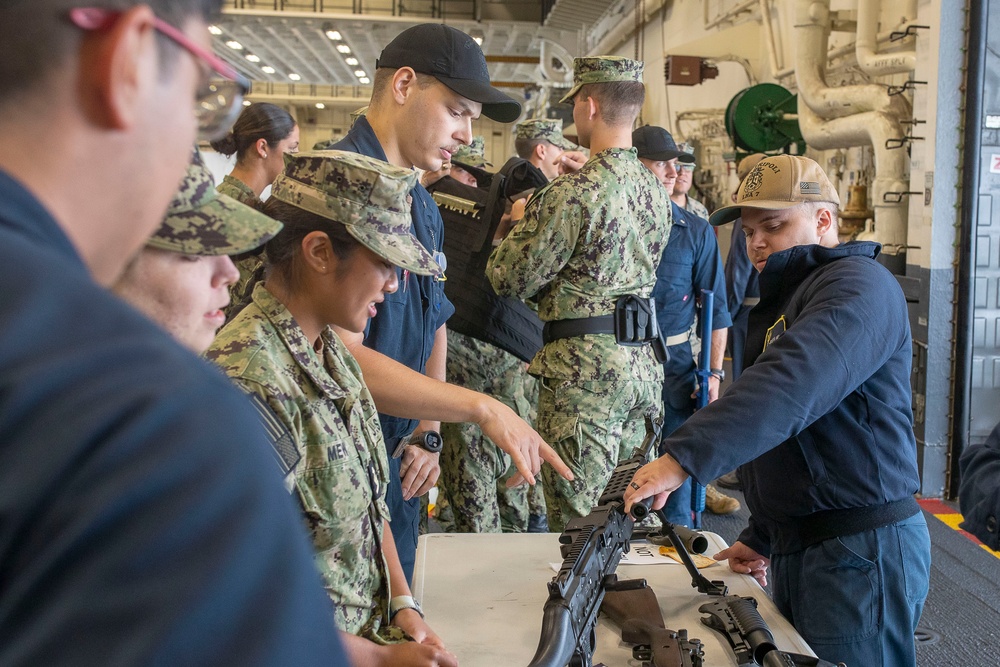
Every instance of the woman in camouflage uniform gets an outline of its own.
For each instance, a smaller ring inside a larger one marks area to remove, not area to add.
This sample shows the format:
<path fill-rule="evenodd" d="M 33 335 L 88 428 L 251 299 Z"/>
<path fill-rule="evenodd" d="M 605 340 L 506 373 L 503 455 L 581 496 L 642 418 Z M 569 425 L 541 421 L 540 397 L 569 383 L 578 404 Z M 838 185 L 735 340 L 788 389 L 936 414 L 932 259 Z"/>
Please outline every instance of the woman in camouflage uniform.
<path fill-rule="evenodd" d="M 275 182 L 264 211 L 284 223 L 285 227 L 266 247 L 268 266 L 266 281 L 255 286 L 251 301 L 220 333 L 208 353 L 248 393 L 265 419 L 289 486 L 301 503 L 316 549 L 316 559 L 351 657 L 356 664 L 458 665 L 426 623 L 407 586 L 388 525 L 388 512 L 384 499 L 388 466 L 376 410 L 357 363 L 330 326 L 361 333 L 384 295 L 398 289 L 396 267 L 425 276 L 441 269 L 410 234 L 410 209 L 406 194 L 415 184 L 415 174 L 360 155 L 331 151 L 297 154 Z"/>
<path fill-rule="evenodd" d="M 263 210 L 263 202 L 259 197 L 284 169 L 284 154 L 297 152 L 299 148 L 299 129 L 294 118 L 284 109 L 271 103 L 255 103 L 245 107 L 235 122 L 232 130 L 220 139 L 211 142 L 212 149 L 228 157 L 236 156 L 236 162 L 231 173 L 226 175 L 218 187 L 218 191 L 258 210 Z M 239 280 L 230 288 L 230 305 L 224 310 L 228 321 L 249 301 L 254 285 L 263 278 L 263 260 L 261 252 L 253 251 L 233 257 L 240 274 Z"/>

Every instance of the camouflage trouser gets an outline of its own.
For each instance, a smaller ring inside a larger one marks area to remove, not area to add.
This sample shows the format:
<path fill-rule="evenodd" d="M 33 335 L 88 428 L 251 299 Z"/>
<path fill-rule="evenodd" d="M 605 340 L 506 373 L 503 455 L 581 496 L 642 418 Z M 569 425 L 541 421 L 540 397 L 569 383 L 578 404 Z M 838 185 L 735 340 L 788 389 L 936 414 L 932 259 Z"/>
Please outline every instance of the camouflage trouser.
<path fill-rule="evenodd" d="M 561 532 L 570 518 L 588 514 L 596 503 L 618 461 L 631 455 L 634 448 L 641 445 L 645 435 L 645 415 L 656 416 L 660 411 L 662 384 L 628 379 L 617 381 L 573 381 L 542 377 L 539 400 L 537 430 L 573 471 L 575 478 L 571 483 L 557 475 L 550 466 L 543 466 L 542 471 L 550 532 Z"/>
<path fill-rule="evenodd" d="M 453 511 L 455 528 L 459 532 L 526 532 L 529 510 L 527 485 L 512 489 L 506 489 L 505 482 L 515 472 L 510 457 L 485 437 L 476 424 L 442 424 L 444 447 L 440 457 L 441 475 L 439 484 Z M 537 381 L 527 373 L 525 363 L 506 351 L 468 336 L 449 331 L 448 347 L 447 380 L 451 383 L 490 395 L 507 405 L 528 422 L 532 424 L 537 400 Z"/>

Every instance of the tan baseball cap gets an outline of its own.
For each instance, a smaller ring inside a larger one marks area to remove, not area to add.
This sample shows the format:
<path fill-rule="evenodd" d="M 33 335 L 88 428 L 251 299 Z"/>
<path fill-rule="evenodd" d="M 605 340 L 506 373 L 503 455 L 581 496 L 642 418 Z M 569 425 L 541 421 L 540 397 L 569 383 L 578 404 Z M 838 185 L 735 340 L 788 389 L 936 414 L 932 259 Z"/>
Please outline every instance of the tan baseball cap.
<path fill-rule="evenodd" d="M 820 165 L 811 159 L 800 156 L 780 155 L 762 159 L 747 175 L 738 189 L 736 203 L 720 208 L 711 214 L 709 221 L 714 226 L 725 224 L 741 216 L 741 208 L 780 210 L 811 202 L 828 202 L 840 205 L 839 196 Z"/>
<path fill-rule="evenodd" d="M 737 165 L 737 176 L 740 182 L 742 182 L 753 168 L 763 159 L 767 157 L 767 155 L 763 153 L 754 153 L 743 158 Z"/>
<path fill-rule="evenodd" d="M 442 273 L 442 268 L 411 232 L 411 202 L 409 194 L 416 184 L 416 172 L 391 165 L 386 162 L 349 152 L 331 150 L 285 154 L 285 168 L 272 185 L 271 197 L 344 225 L 350 235 L 373 252 L 395 265 L 419 275 L 436 275 Z"/>

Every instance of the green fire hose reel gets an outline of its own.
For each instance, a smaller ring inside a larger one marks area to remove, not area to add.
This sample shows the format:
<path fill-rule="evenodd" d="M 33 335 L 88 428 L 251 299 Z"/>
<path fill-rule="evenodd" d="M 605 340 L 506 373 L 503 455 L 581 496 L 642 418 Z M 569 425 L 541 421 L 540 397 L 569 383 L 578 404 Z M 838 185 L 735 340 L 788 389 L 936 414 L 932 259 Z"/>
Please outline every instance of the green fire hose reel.
<path fill-rule="evenodd" d="M 805 150 L 797 118 L 797 97 L 781 86 L 769 83 L 763 83 L 745 89 L 736 95 L 730 102 L 727 108 L 725 117 L 726 129 L 737 149 L 749 152 L 767 152 L 781 150 L 794 143 L 802 144 L 800 153 Z"/>

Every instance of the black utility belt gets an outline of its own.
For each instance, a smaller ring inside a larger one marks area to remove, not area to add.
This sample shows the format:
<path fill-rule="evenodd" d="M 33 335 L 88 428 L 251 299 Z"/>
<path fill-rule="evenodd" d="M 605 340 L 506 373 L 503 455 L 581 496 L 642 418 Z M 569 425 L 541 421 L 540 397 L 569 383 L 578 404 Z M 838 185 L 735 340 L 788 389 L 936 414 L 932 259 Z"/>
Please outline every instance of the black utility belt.
<path fill-rule="evenodd" d="M 655 306 L 653 300 L 632 295 L 627 295 L 617 299 L 614 314 L 582 318 L 567 319 L 545 322 L 543 329 L 543 342 L 547 344 L 556 340 L 594 334 L 613 334 L 617 343 L 624 346 L 636 346 L 653 345 L 654 353 L 659 363 L 665 363 L 669 357 L 655 317 Z"/>
<path fill-rule="evenodd" d="M 884 527 L 911 517 L 921 510 L 913 496 L 904 499 L 877 506 L 820 511 L 804 517 L 797 517 L 793 522 L 783 521 L 777 526 L 778 536 L 771 548 L 774 553 L 791 553 L 833 538 L 860 533 Z"/>

